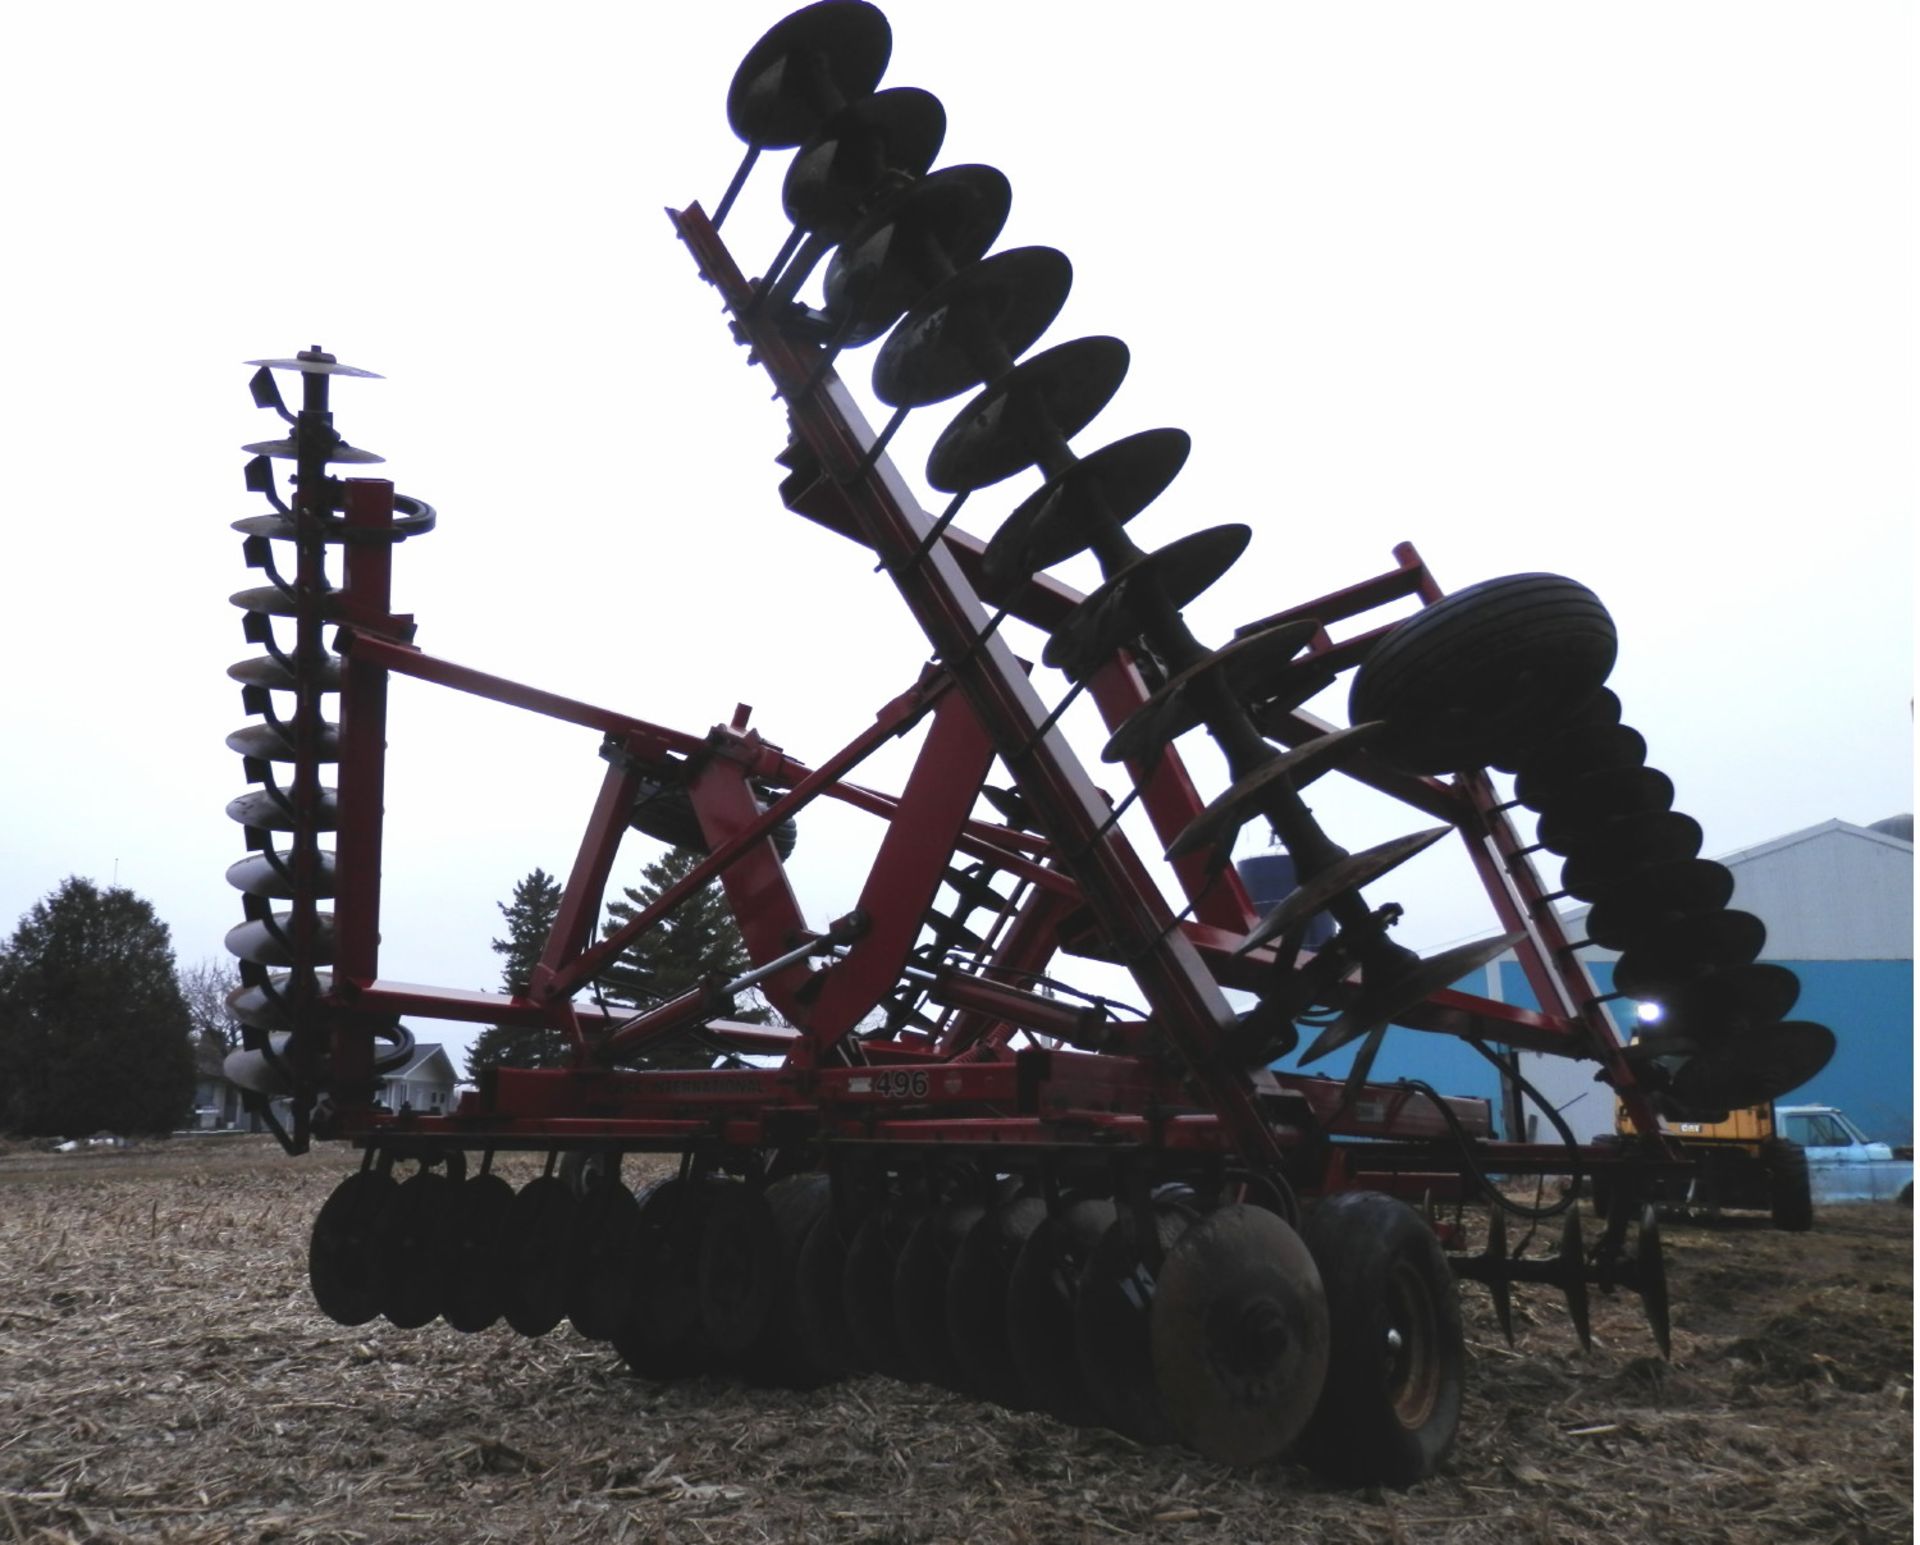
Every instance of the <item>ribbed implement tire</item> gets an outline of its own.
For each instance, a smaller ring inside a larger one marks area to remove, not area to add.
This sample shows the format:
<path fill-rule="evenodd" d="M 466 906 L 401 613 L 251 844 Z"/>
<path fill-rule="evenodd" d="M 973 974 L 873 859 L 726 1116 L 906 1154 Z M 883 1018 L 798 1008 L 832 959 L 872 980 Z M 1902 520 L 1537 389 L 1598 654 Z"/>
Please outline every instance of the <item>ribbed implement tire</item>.
<path fill-rule="evenodd" d="M 1350 722 L 1385 721 L 1387 728 L 1371 749 L 1408 772 L 1435 774 L 1488 765 L 1511 766 L 1528 748 L 1572 718 L 1605 682 L 1618 650 L 1612 617 L 1591 589 L 1553 574 L 1527 573 L 1488 580 L 1456 592 L 1402 622 L 1374 648 L 1355 676 L 1349 699 Z"/>
<path fill-rule="evenodd" d="M 1763 1159 L 1767 1169 L 1772 1220 L 1775 1227 L 1784 1231 L 1801 1232 L 1811 1229 L 1813 1221 L 1810 1173 L 1804 1149 L 1799 1144 L 1785 1138 L 1773 1138 L 1763 1146 Z"/>
<path fill-rule="evenodd" d="M 1457 1286 L 1437 1238 L 1411 1207 L 1379 1193 L 1356 1191 L 1327 1196 L 1308 1210 L 1301 1232 L 1321 1275 L 1327 1302 L 1332 1350 L 1321 1397 L 1299 1445 L 1301 1457 L 1322 1474 L 1343 1484 L 1406 1487 L 1432 1474 L 1454 1442 L 1463 1400 L 1465 1354 Z"/>

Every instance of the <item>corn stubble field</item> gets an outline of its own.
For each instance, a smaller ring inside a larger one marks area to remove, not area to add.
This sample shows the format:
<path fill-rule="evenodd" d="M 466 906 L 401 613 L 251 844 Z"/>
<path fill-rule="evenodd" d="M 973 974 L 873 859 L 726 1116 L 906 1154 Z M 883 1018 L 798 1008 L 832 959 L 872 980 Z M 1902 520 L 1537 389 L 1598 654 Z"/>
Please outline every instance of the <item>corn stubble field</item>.
<path fill-rule="evenodd" d="M 331 1325 L 309 1305 L 305 1245 L 312 1214 L 354 1159 L 342 1151 L 289 1160 L 261 1139 L 183 1139 L 112 1154 L 0 1153 L 0 1542 L 225 1541 L 1184 1541 L 1878 1542 L 1912 1538 L 1912 1214 L 1903 1208 L 1829 1208 L 1810 1235 L 1782 1235 L 1754 1218 L 1668 1224 L 1675 1358 L 1658 1360 L 1633 1297 L 1595 1298 L 1595 1351 L 1583 1355 L 1556 1298 L 1522 1289 L 1510 1352 L 1481 1289 L 1463 1287 L 1470 1366 L 1462 1439 L 1440 1475 L 1404 1493 L 1335 1492 L 1291 1464 L 1243 1472 L 923 1388 L 864 1378 L 803 1395 L 705 1378 L 662 1387 L 630 1377 L 610 1350 L 563 1329 L 544 1339 Z"/>

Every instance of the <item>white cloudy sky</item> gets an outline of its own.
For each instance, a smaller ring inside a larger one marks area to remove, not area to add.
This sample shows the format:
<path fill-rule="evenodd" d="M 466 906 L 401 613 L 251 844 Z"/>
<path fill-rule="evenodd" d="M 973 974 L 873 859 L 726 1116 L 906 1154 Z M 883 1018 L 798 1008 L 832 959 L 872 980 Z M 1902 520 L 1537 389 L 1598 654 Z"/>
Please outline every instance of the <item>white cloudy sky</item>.
<path fill-rule="evenodd" d="M 1445 585 L 1535 568 L 1578 576 L 1610 603 L 1623 636 L 1615 687 L 1719 853 L 1836 816 L 1863 822 L 1912 807 L 1912 11 L 1877 3 L 1146 5 L 899 0 L 889 83 L 929 87 L 948 105 L 946 162 L 993 161 L 1016 190 L 1004 243 L 1049 242 L 1073 257 L 1077 286 L 1050 339 L 1112 331 L 1133 346 L 1133 376 L 1081 448 L 1160 422 L 1193 432 L 1193 461 L 1137 530 L 1150 543 L 1225 519 L 1256 528 L 1249 557 L 1189 614 L 1203 638 L 1385 567 L 1394 541 L 1415 539 Z M 228 521 L 252 511 L 237 447 L 274 429 L 247 401 L 245 359 L 320 343 L 390 379 L 342 388 L 339 426 L 442 512 L 441 531 L 400 551 L 396 594 L 432 651 L 697 731 L 749 700 L 767 737 L 817 761 L 911 679 L 925 650 L 870 561 L 777 505 L 781 421 L 668 228 L 663 207 L 717 199 L 737 157 L 722 108 L 734 63 L 783 5 L 182 4 L 38 7 L 13 17 L 0 74 L 8 258 L 0 336 L 10 586 L 0 613 L 0 926 L 73 872 L 125 883 L 155 901 L 185 959 L 214 954 L 240 909 L 221 872 L 243 849 L 222 808 L 241 780 L 222 738 L 244 718 L 224 666 L 248 652 L 226 594 L 250 581 Z M 400 978 L 491 986 L 496 903 L 530 867 L 567 865 L 599 774 L 595 738 L 403 683 L 393 697 L 385 972 Z M 804 824 L 796 882 L 818 921 L 851 904 L 872 830 L 836 810 Z M 1392 885 L 1415 945 L 1458 939 L 1484 925 L 1457 854 L 1435 853 Z M 753 181 L 729 230 L 751 272 L 776 246 L 778 158 Z M 1316 803 L 1349 846 L 1406 828 L 1406 813 L 1329 793 Z M 975 497 L 967 524 L 986 532 L 1031 481 Z M 933 409 L 901 439 L 909 472 L 947 412 Z"/>

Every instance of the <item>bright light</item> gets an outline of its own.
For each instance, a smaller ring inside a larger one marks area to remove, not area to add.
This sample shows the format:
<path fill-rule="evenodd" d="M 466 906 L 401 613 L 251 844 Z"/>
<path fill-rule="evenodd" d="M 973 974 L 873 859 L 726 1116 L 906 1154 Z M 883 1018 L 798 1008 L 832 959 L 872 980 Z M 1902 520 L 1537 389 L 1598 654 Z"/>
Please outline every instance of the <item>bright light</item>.
<path fill-rule="evenodd" d="M 1663 1016 L 1664 1010 L 1658 1002 L 1645 1001 L 1637 1003 L 1637 1014 L 1641 1023 L 1646 1024 L 1658 1023 Z"/>

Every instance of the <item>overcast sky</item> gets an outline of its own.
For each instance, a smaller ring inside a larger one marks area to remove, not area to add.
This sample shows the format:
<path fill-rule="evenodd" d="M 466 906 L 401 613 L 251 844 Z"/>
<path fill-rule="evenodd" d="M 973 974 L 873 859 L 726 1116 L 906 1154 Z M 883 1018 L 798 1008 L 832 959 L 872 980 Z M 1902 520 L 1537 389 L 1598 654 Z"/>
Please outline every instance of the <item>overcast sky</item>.
<path fill-rule="evenodd" d="M 1073 258 L 1075 292 L 1045 342 L 1110 331 L 1132 346 L 1132 376 L 1078 448 L 1167 422 L 1195 437 L 1187 472 L 1135 528 L 1148 546 L 1225 519 L 1254 526 L 1248 557 L 1188 613 L 1202 639 L 1377 571 L 1411 538 L 1447 587 L 1527 569 L 1572 574 L 1609 603 L 1622 635 L 1615 687 L 1716 854 L 1836 817 L 1864 823 L 1912 807 L 1912 10 L 1876 3 L 1145 5 L 897 0 L 889 83 L 934 90 L 950 117 L 942 163 L 992 161 L 1015 188 L 1004 245 L 1048 242 Z M 242 489 L 240 444 L 278 431 L 248 400 L 243 360 L 319 344 L 390 379 L 341 386 L 338 426 L 441 512 L 440 531 L 399 551 L 395 596 L 433 652 L 697 732 L 749 701 L 767 738 L 818 762 L 912 679 L 927 649 L 870 559 L 778 505 L 782 422 L 661 212 L 719 196 L 739 154 L 723 109 L 735 63 L 784 5 L 38 5 L 13 16 L 0 77 L 9 258 L 2 326 L 10 586 L 0 614 L 0 928 L 74 872 L 150 897 L 186 961 L 214 954 L 241 907 L 221 875 L 244 847 L 222 809 L 243 783 L 223 737 L 245 719 L 225 666 L 249 653 L 227 594 L 253 582 L 228 522 L 262 507 Z M 472 988 L 497 983 L 495 905 L 532 866 L 565 870 L 600 775 L 596 737 L 404 682 L 392 694 L 384 975 Z M 1450 845 L 1378 889 L 1409 907 L 1401 937 L 1421 946 L 1478 934 L 1491 920 Z M 833 807 L 803 821 L 795 884 L 816 923 L 852 904 L 877 827 Z M 749 273 L 777 246 L 780 155 L 765 160 L 726 231 Z M 1424 823 L 1374 796 L 1316 797 L 1333 836 L 1354 847 Z M 1034 485 L 1031 474 L 973 499 L 963 524 L 984 534 Z M 910 477 L 951 409 L 917 414 L 898 444 Z M 630 883 L 655 849 L 636 837 L 615 875 Z M 1189 738 L 1209 795 L 1219 767 Z M 870 353 L 842 367 L 864 392 Z M 863 776 L 897 781 L 900 754 Z"/>

